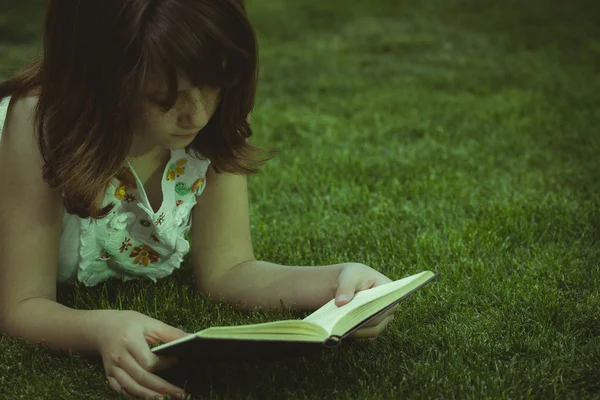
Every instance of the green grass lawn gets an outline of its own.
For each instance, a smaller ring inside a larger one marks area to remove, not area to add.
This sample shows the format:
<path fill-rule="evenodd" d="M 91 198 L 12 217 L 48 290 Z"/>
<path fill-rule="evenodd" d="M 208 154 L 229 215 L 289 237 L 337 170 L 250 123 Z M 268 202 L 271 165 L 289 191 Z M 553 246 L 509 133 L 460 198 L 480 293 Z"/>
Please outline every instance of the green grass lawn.
<path fill-rule="evenodd" d="M 425 270 L 441 271 L 441 276 L 402 304 L 385 332 L 374 342 L 353 344 L 320 355 L 263 365 L 245 364 L 230 366 L 199 365 L 186 373 L 189 387 L 201 398 L 275 399 L 280 398 L 390 399 L 411 398 L 600 398 L 600 23 L 600 3 L 591 0 L 423 1 L 383 0 L 356 2 L 312 0 L 248 0 L 249 11 L 259 35 L 261 58 L 259 90 L 253 120 L 254 144 L 278 150 L 280 155 L 249 181 L 253 241 L 257 259 L 288 265 L 323 265 L 349 261 L 364 262 L 395 280 Z M 110 281 L 93 288 L 60 288 L 58 302 L 77 309 L 133 309 L 191 332 L 215 325 L 235 325 L 304 317 L 308 313 L 281 310 L 244 313 L 225 303 L 215 306 L 193 290 L 190 263 L 159 283 Z M 0 335 L 0 397 L 8 399 L 95 399 L 120 398 L 108 385 L 102 364 L 79 356 L 54 358 L 41 348 Z M 4 76 L 38 50 L 43 13 L 39 6 L 22 6 L 0 16 L 0 71 Z"/>

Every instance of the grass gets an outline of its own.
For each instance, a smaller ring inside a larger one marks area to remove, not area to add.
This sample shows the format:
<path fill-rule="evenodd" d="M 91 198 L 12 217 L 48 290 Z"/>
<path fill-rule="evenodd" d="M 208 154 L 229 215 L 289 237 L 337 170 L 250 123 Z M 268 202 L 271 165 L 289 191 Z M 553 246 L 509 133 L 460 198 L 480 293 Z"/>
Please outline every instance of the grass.
<path fill-rule="evenodd" d="M 397 399 L 402 398 L 536 398 L 585 399 L 600 398 L 600 133 L 600 25 L 600 8 L 594 0 L 481 2 L 474 0 L 375 0 L 370 2 L 258 0 L 248 2 L 250 15 L 260 37 L 261 77 L 253 123 L 256 145 L 277 149 L 280 155 L 249 181 L 253 241 L 257 258 L 286 265 L 323 265 L 349 261 L 362 262 L 396 279 L 427 269 L 442 272 L 439 279 L 402 304 L 386 331 L 374 342 L 349 346 L 321 355 L 263 365 L 200 365 L 182 375 L 199 398 Z M 113 308 L 134 309 L 190 332 L 214 325 L 257 323 L 307 315 L 298 311 L 239 312 L 226 303 L 215 306 L 193 291 L 189 261 L 181 270 L 157 283 L 111 281 L 93 288 L 60 288 L 58 302 L 79 309 Z M 9 399 L 119 398 L 106 382 L 102 365 L 81 357 L 55 358 L 39 347 L 0 335 L 0 395 Z M 4 74 L 37 50 L 42 18 L 40 6 L 22 5 L 0 16 L 0 61 Z"/>

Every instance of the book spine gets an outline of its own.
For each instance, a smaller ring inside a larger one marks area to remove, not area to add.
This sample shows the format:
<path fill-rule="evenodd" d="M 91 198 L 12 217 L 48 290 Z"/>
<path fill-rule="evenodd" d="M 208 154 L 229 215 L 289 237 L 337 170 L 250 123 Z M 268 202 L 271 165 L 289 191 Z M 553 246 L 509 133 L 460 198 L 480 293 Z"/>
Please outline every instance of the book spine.
<path fill-rule="evenodd" d="M 333 348 L 338 347 L 341 343 L 341 336 L 337 335 L 332 335 L 328 338 L 327 338 L 323 344 L 325 347 L 329 348 Z"/>

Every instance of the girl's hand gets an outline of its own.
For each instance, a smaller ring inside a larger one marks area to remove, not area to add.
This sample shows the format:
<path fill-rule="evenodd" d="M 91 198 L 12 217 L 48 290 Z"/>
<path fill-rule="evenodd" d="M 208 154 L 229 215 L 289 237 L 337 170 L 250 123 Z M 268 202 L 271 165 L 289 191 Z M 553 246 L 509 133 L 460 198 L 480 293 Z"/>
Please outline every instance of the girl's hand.
<path fill-rule="evenodd" d="M 338 277 L 335 298 L 335 304 L 339 307 L 344 305 L 351 301 L 355 294 L 357 292 L 392 282 L 389 278 L 377 271 L 363 264 L 355 263 L 345 263 Z M 354 332 L 348 337 L 357 338 L 366 338 L 373 340 L 377 337 L 394 318 L 394 313 L 398 306 L 397 305 L 373 320 L 369 324 Z"/>
<path fill-rule="evenodd" d="M 184 390 L 173 385 L 151 372 L 167 368 L 175 363 L 177 359 L 157 356 L 150 350 L 149 345 L 176 340 L 188 334 L 181 330 L 168 325 L 162 322 L 135 311 L 101 310 L 105 313 L 102 317 L 96 338 L 98 348 L 102 358 L 109 385 L 118 392 L 124 390 L 126 395 L 133 395 L 143 398 L 148 397 L 152 399 L 170 395 L 177 399 L 180 394 L 184 394 Z"/>

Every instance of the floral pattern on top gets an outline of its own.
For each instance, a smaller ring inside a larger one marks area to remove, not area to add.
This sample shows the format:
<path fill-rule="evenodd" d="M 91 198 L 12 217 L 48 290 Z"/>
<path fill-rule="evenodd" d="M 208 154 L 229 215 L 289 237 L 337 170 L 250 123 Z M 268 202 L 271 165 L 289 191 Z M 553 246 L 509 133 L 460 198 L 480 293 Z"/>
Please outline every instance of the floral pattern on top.
<path fill-rule="evenodd" d="M 104 249 L 101 254 L 100 257 L 97 258 L 97 261 L 105 261 L 110 259 L 111 258 L 111 254 L 106 250 Z"/>
<path fill-rule="evenodd" d="M 195 181 L 191 187 L 191 191 L 194 193 L 201 187 L 205 180 L 204 177 L 202 177 Z"/>
<path fill-rule="evenodd" d="M 166 180 L 174 181 L 177 176 L 177 178 L 179 177 L 185 173 L 185 166 L 189 160 L 182 158 L 173 163 L 170 164 L 166 175 Z"/>
<path fill-rule="evenodd" d="M 180 182 L 175 185 L 175 191 L 178 195 L 183 196 L 187 195 L 191 190 L 189 186 L 182 182 Z"/>
<path fill-rule="evenodd" d="M 165 217 L 165 213 L 163 212 L 158 218 L 155 223 L 155 225 L 162 225 L 163 221 L 164 223 Z"/>
<path fill-rule="evenodd" d="M 142 264 L 146 267 L 151 263 L 159 262 L 160 255 L 151 247 L 145 244 L 140 244 L 142 245 L 135 246 L 130 254 L 131 258 L 135 257 L 134 264 Z"/>
<path fill-rule="evenodd" d="M 137 183 L 135 178 L 132 172 L 129 168 L 125 167 L 118 173 L 116 177 L 121 183 L 117 188 L 115 192 L 115 197 L 119 200 L 123 200 L 125 199 L 128 203 L 131 202 L 131 198 L 135 199 L 135 196 L 127 193 L 127 189 L 137 189 Z"/>
<path fill-rule="evenodd" d="M 132 245 L 131 242 L 131 238 L 127 237 L 122 243 L 119 250 L 122 253 L 126 251 L 128 251 L 129 247 L 133 246 Z"/>

